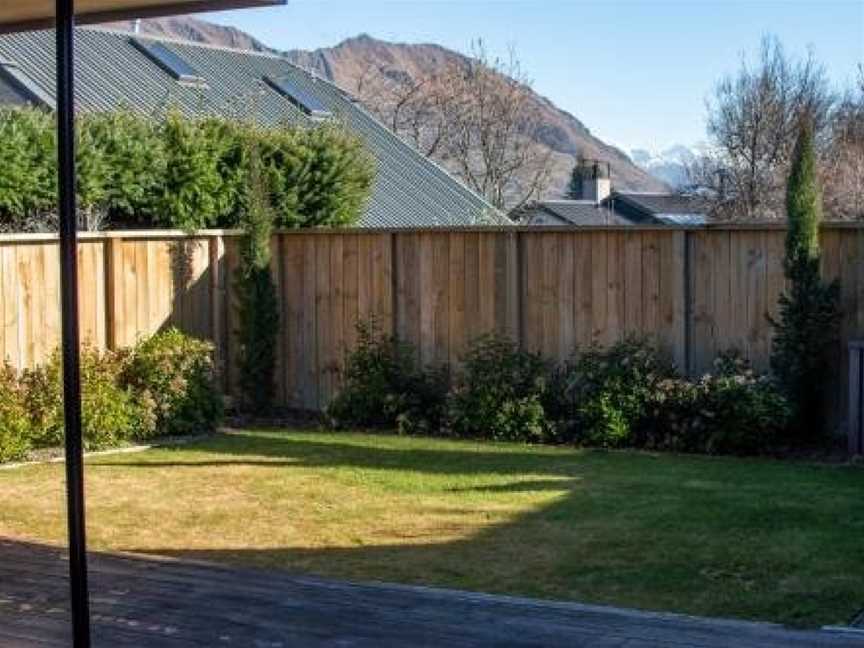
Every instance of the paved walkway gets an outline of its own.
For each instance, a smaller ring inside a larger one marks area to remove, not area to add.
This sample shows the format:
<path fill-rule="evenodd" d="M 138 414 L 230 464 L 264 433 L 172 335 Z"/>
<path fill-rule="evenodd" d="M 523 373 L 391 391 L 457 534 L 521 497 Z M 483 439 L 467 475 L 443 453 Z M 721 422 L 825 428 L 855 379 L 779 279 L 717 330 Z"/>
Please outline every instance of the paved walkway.
<path fill-rule="evenodd" d="M 90 559 L 95 646 L 174 647 L 250 646 L 257 648 L 283 648 L 298 646 L 541 646 L 645 648 L 649 646 L 765 648 L 784 646 L 864 647 L 864 634 L 792 631 L 766 624 L 710 620 L 674 615 L 645 613 L 606 607 L 550 602 L 416 587 L 343 583 L 266 571 L 246 570 L 157 559 L 95 554 Z M 0 647 L 69 646 L 66 563 L 58 549 L 0 539 Z"/>

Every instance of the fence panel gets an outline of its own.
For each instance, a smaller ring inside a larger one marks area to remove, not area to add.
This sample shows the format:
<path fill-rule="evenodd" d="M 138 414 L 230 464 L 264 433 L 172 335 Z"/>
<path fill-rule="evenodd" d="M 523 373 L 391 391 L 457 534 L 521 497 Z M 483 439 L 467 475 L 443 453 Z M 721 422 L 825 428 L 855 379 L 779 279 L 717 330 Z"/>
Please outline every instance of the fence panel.
<path fill-rule="evenodd" d="M 345 353 L 356 345 L 356 322 L 375 317 L 383 330 L 413 344 L 422 363 L 458 363 L 468 343 L 482 333 L 498 332 L 555 360 L 565 360 L 576 347 L 611 343 L 630 333 L 650 337 L 671 353 L 679 366 L 696 375 L 707 370 L 718 351 L 735 348 L 744 352 L 758 369 L 768 368 L 772 331 L 768 316 L 777 312 L 777 298 L 785 285 L 782 268 L 785 230 L 775 226 L 730 226 L 688 230 L 668 228 L 500 229 L 286 232 L 274 236 L 272 268 L 280 303 L 281 328 L 277 344 L 277 398 L 281 404 L 304 409 L 323 409 L 338 390 Z M 215 342 L 225 392 L 236 393 L 237 366 L 235 274 L 240 264 L 237 233 L 205 232 L 190 238 L 178 232 L 149 231 L 83 235 L 79 251 L 81 329 L 83 342 L 97 348 L 119 348 L 171 325 Z M 60 341 L 59 263 L 56 237 L 48 235 L 0 235 L 0 354 L 18 370 L 43 362 Z M 823 274 L 842 283 L 843 346 L 837 350 L 838 382 L 847 376 L 846 340 L 864 335 L 864 226 L 842 225 L 823 229 Z M 846 410 L 845 384 L 837 384 L 834 411 Z"/>

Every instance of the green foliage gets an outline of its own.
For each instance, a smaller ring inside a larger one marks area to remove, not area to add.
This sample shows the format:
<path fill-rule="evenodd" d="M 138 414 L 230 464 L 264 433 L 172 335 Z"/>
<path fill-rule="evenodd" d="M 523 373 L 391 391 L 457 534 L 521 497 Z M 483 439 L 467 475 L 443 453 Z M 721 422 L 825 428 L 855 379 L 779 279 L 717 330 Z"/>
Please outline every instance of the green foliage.
<path fill-rule="evenodd" d="M 779 297 L 779 317 L 770 320 L 775 330 L 772 344 L 771 367 L 785 394 L 796 409 L 794 432 L 798 442 L 810 443 L 819 440 L 825 433 L 825 390 L 832 372 L 832 357 L 837 351 L 841 313 L 839 303 L 840 291 L 838 282 L 825 283 L 820 274 L 819 226 L 821 221 L 821 193 L 819 189 L 811 129 L 804 123 L 799 134 L 787 190 L 788 227 L 784 268 L 791 287 Z"/>
<path fill-rule="evenodd" d="M 736 354 L 724 354 L 715 361 L 715 372 L 693 382 L 680 379 L 672 379 L 661 382 L 652 401 L 650 414 L 644 421 L 634 440 L 634 445 L 653 449 L 714 454 L 755 455 L 778 449 L 784 444 L 784 434 L 791 420 L 791 408 L 787 400 L 768 377 L 758 375 Z"/>
<path fill-rule="evenodd" d="M 790 279 L 794 280 L 799 272 L 808 273 L 812 265 L 817 264 L 820 257 L 819 230 L 822 219 L 822 197 L 818 177 L 812 130 L 808 121 L 804 120 L 801 125 L 793 154 L 793 158 L 787 185 L 786 205 L 788 225 L 784 266 Z"/>
<path fill-rule="evenodd" d="M 607 447 L 620 447 L 630 443 L 633 429 L 647 414 L 651 400 L 661 382 L 676 376 L 675 368 L 651 343 L 635 338 L 629 338 L 608 348 L 593 347 L 575 355 L 574 360 L 565 369 L 564 396 L 571 405 L 563 411 L 570 414 L 561 426 L 567 437 L 574 437 L 585 443 Z"/>
<path fill-rule="evenodd" d="M 375 318 L 357 323 L 357 344 L 345 361 L 343 386 L 328 408 L 328 416 L 337 427 L 353 426 L 368 427 L 394 427 L 403 433 L 423 433 L 434 434 L 439 431 L 444 412 L 449 382 L 448 372 L 443 368 L 420 369 L 415 361 L 416 354 L 414 348 L 382 332 Z"/>
<path fill-rule="evenodd" d="M 136 437 L 141 438 L 150 434 L 167 435 L 179 435 L 212 431 L 222 419 L 222 400 L 215 383 L 213 360 L 213 347 L 211 343 L 196 339 L 172 328 L 157 334 L 139 343 L 128 355 L 120 382 L 133 391 L 137 400 L 142 403 L 151 403 L 155 413 L 155 425 L 148 429 L 137 432 Z"/>
<path fill-rule="evenodd" d="M 463 367 L 448 402 L 449 425 L 451 432 L 458 436 L 488 438 L 503 440 L 542 441 L 550 439 L 551 431 L 543 406 L 549 381 L 547 366 L 539 355 L 518 349 L 514 341 L 498 336 L 482 336 L 471 343 L 463 360 Z"/>
<path fill-rule="evenodd" d="M 260 414 L 270 411 L 275 390 L 275 352 L 279 328 L 279 306 L 270 267 L 271 253 L 271 239 L 274 217 L 258 150 L 250 146 L 246 208 L 242 221 L 244 232 L 241 267 L 237 271 L 236 282 L 237 292 L 240 387 L 242 408 Z"/>
<path fill-rule="evenodd" d="M 78 122 L 79 143 L 77 152 L 80 204 L 100 207 L 114 221 L 145 220 L 158 212 L 158 198 L 167 170 L 166 150 L 157 120 L 126 111 L 82 116 Z M 93 188 L 89 192 L 96 195 L 88 199 L 86 195 L 88 186 Z M 90 158 L 99 162 L 95 165 Z"/>
<path fill-rule="evenodd" d="M 82 406 L 82 430 L 85 448 L 91 450 L 116 446 L 128 441 L 148 439 L 156 435 L 180 434 L 211 431 L 222 417 L 222 401 L 214 381 L 211 343 L 194 339 L 173 328 L 141 342 L 130 351 L 101 353 L 85 347 L 81 353 Z M 62 445 L 64 436 L 63 386 L 61 356 L 56 350 L 45 365 L 24 371 L 20 377 L 7 365 L 0 365 L 0 463 L 22 458 L 31 447 L 53 447 Z"/>
<path fill-rule="evenodd" d="M 192 230 L 209 227 L 236 227 L 248 212 L 248 150 L 255 149 L 261 159 L 263 181 L 272 199 L 276 227 L 341 226 L 356 222 L 372 190 L 375 173 L 374 159 L 368 154 L 362 140 L 337 125 L 324 125 L 311 129 L 283 127 L 265 128 L 243 122 L 215 118 L 189 119 L 172 110 L 162 120 L 123 110 L 113 113 L 86 114 L 80 118 L 77 133 L 78 201 L 83 212 L 107 217 L 108 222 Z M 54 122 L 49 112 L 27 109 L 0 109 L 0 136 L 4 144 L 0 153 L 0 227 L 9 230 L 46 226 L 56 205 L 56 139 Z"/>
<path fill-rule="evenodd" d="M 224 181 L 219 168 L 224 157 L 228 155 L 231 143 L 226 135 L 227 130 L 219 129 L 213 121 L 187 120 L 178 113 L 171 112 L 163 123 L 163 136 L 167 157 L 166 173 L 155 219 L 157 224 L 189 231 L 217 226 L 224 211 L 229 211 L 230 199 L 225 193 L 231 190 Z"/>
<path fill-rule="evenodd" d="M 146 400 L 138 399 L 130 388 L 122 386 L 120 378 L 124 368 L 122 355 L 110 353 L 100 354 L 93 350 L 84 348 L 81 353 L 82 413 L 82 432 L 86 449 L 93 450 L 114 446 L 128 440 L 150 436 L 154 425 L 153 412 Z M 26 405 L 31 417 L 35 445 L 40 447 L 61 445 L 64 437 L 64 422 L 61 356 L 56 351 L 46 365 L 25 372 L 22 381 L 26 394 Z"/>
<path fill-rule="evenodd" d="M 26 218 L 48 212 L 55 206 L 57 194 L 56 173 L 56 138 L 54 122 L 50 113 L 41 110 L 0 108 L 0 165 L 0 227 L 7 229 L 19 229 Z"/>
<path fill-rule="evenodd" d="M 31 446 L 31 431 L 30 420 L 27 412 L 24 392 L 13 368 L 4 362 L 0 367 L 0 463 L 23 459 Z"/>
<path fill-rule="evenodd" d="M 582 198 L 583 170 L 581 162 L 577 162 L 572 169 L 565 194 L 565 198 L 572 200 L 577 200 Z"/>
<path fill-rule="evenodd" d="M 300 131 L 296 148 L 300 153 L 300 163 L 294 176 L 288 176 L 297 188 L 298 204 L 297 210 L 303 226 L 343 226 L 353 224 L 365 206 L 374 180 L 374 161 L 368 153 L 360 140 L 341 127 L 324 125 L 318 128 Z"/>

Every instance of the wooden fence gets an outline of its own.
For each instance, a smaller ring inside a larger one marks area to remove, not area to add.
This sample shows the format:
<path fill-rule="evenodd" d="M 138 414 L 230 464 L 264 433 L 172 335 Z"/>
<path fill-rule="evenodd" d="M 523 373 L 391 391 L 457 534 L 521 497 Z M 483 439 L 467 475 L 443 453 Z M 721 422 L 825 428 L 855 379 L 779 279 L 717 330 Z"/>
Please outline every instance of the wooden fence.
<path fill-rule="evenodd" d="M 422 362 L 457 362 L 467 342 L 483 332 L 496 331 L 510 335 L 525 347 L 561 360 L 577 346 L 612 342 L 629 333 L 649 335 L 672 353 L 678 364 L 693 375 L 705 371 L 718 351 L 733 347 L 744 351 L 759 369 L 767 366 L 772 333 L 766 316 L 774 312 L 784 280 L 781 266 L 785 232 L 781 227 L 764 225 L 684 229 L 656 228 L 400 230 L 279 233 L 273 240 L 273 268 L 281 300 L 278 394 L 282 404 L 307 409 L 323 408 L 338 388 L 340 363 L 355 340 L 355 321 L 375 315 L 384 328 L 415 344 Z M 149 231 L 83 235 L 79 251 L 82 339 L 97 348 L 122 347 L 171 324 L 215 341 L 226 392 L 236 381 L 232 274 L 238 263 L 238 235 L 230 232 L 205 232 L 190 238 L 178 232 Z M 59 342 L 59 262 L 56 238 L 49 235 L 0 236 L 0 353 L 18 369 L 41 362 Z M 843 340 L 864 335 L 864 225 L 828 225 L 823 229 L 824 276 L 840 279 L 843 292 Z M 838 381 L 844 381 L 847 358 L 838 347 Z M 842 384 L 837 384 L 838 412 L 843 411 Z"/>

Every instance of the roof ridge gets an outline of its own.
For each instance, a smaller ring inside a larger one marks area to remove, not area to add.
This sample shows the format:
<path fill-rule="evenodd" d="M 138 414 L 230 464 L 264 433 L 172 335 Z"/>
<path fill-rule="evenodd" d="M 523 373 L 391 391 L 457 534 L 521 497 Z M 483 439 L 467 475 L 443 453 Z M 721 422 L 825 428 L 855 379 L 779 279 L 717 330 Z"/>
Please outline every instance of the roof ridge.
<path fill-rule="evenodd" d="M 265 52 L 209 43 L 204 42 L 149 33 L 137 33 L 126 30 L 99 25 L 78 26 L 79 30 L 101 32 L 120 37 L 138 38 L 165 43 L 192 46 L 210 50 L 226 52 L 248 56 L 277 60 L 282 62 L 313 77 L 316 81 L 326 83 L 347 96 L 356 100 L 356 96 L 351 92 L 334 81 L 323 76 L 314 70 L 298 64 L 287 57 L 284 52 L 269 47 L 272 51 Z"/>
<path fill-rule="evenodd" d="M 127 30 L 100 25 L 77 26 L 79 31 L 93 31 L 115 35 L 183 45 L 189 45 L 212 50 L 228 52 L 273 59 L 282 60 L 294 66 L 299 67 L 287 59 L 284 55 L 275 50 L 271 52 L 263 52 L 216 44 L 150 33 L 137 33 Z"/>

